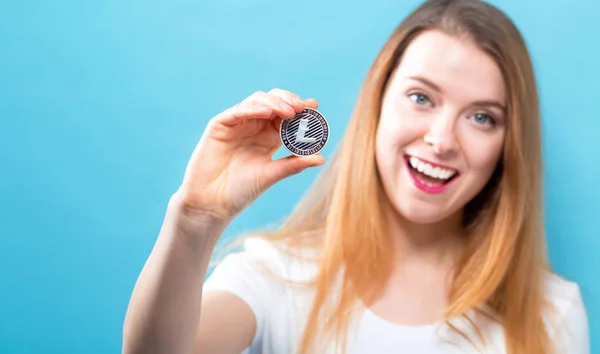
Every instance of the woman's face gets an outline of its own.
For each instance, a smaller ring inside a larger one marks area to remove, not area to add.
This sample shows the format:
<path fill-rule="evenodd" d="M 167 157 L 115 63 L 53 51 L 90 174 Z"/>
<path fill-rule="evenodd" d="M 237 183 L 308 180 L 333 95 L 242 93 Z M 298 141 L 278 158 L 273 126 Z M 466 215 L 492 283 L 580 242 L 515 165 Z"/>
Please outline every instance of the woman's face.
<path fill-rule="evenodd" d="M 465 204 L 480 192 L 490 178 L 501 156 L 506 128 L 506 99 L 505 86 L 501 72 L 495 62 L 470 39 L 451 36 L 439 31 L 425 31 L 415 38 L 407 48 L 398 67 L 390 81 L 382 102 L 382 107 L 376 140 L 376 159 L 385 190 L 397 211 L 408 220 L 419 223 L 431 223 L 440 221 L 461 211 Z"/>

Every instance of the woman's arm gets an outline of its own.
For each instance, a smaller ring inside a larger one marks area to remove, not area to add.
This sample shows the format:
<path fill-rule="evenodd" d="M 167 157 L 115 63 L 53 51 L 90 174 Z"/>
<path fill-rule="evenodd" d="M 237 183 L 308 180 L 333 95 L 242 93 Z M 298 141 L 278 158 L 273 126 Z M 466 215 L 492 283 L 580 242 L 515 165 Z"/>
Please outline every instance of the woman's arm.
<path fill-rule="evenodd" d="M 154 247 L 135 285 L 125 319 L 123 335 L 123 354 L 143 354 L 238 353 L 248 346 L 254 335 L 256 328 L 256 322 L 250 307 L 239 298 L 231 294 L 220 292 L 208 292 L 203 300 L 202 289 L 210 258 L 217 241 L 227 225 L 226 221 L 211 215 L 187 215 L 177 198 L 171 198 L 162 229 Z"/>

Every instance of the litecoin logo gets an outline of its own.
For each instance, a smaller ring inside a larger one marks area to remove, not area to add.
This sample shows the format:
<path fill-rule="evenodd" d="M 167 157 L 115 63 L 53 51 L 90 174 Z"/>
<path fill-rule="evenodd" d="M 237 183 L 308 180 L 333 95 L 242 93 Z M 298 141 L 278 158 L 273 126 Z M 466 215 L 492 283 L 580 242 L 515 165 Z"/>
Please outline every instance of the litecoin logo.
<path fill-rule="evenodd" d="M 299 156 L 306 156 L 316 154 L 324 148 L 329 138 L 329 126 L 327 121 L 322 114 L 315 110 L 310 108 L 306 108 L 301 112 L 297 113 L 293 118 L 282 120 L 280 127 L 280 137 L 285 148 L 293 154 Z"/>

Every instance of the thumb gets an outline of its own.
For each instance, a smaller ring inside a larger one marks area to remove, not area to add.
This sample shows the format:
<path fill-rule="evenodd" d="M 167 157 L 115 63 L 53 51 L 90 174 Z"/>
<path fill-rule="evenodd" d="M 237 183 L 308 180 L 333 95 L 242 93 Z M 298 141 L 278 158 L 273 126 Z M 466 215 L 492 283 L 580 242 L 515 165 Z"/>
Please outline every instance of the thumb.
<path fill-rule="evenodd" d="M 306 156 L 297 156 L 293 155 L 278 159 L 270 162 L 263 172 L 264 181 L 267 188 L 280 181 L 281 180 L 301 172 L 307 168 L 322 165 L 325 161 L 323 156 L 319 154 Z"/>

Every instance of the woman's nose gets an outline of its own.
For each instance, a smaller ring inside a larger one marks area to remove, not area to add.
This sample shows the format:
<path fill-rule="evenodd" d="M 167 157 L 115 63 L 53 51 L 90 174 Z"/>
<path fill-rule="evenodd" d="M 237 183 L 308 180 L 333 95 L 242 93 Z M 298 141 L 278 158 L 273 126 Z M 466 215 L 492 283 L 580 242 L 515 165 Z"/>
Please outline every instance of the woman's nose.
<path fill-rule="evenodd" d="M 449 114 L 441 114 L 432 120 L 428 130 L 424 136 L 424 142 L 432 148 L 436 154 L 447 154 L 456 151 L 457 147 L 457 144 L 455 132 L 455 119 Z"/>

